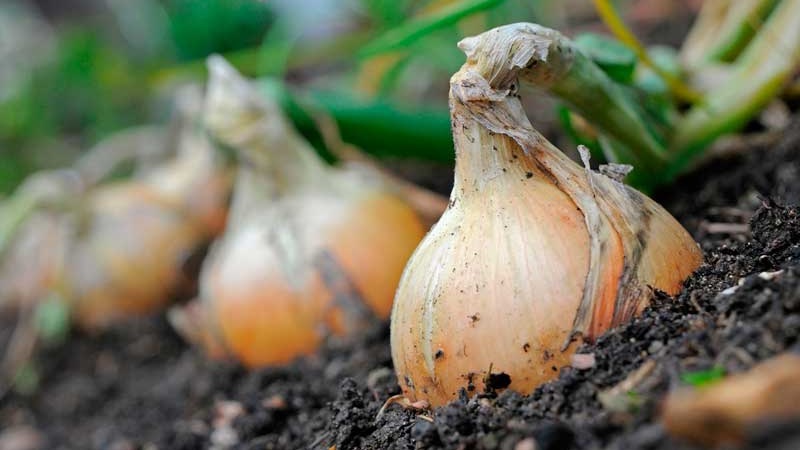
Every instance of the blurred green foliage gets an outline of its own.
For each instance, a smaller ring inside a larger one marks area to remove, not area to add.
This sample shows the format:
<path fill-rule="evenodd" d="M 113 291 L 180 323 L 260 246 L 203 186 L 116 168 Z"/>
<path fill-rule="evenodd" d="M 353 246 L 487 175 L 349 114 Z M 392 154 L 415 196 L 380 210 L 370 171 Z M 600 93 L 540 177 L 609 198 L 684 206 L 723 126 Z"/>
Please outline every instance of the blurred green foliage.
<path fill-rule="evenodd" d="M 701 387 L 710 385 L 719 381 L 725 377 L 726 373 L 725 369 L 719 366 L 715 366 L 710 369 L 685 373 L 681 375 L 681 380 L 685 383 L 689 384 L 695 387 Z"/>
<path fill-rule="evenodd" d="M 392 51 L 404 50 L 424 36 L 428 35 L 433 31 L 455 24 L 461 19 L 470 15 L 498 6 L 504 0 L 466 0 L 449 4 L 429 14 L 412 18 L 403 23 L 388 30 L 362 48 L 358 55 L 363 58 Z"/>
<path fill-rule="evenodd" d="M 30 73 L 9 98 L 0 100 L 0 196 L 11 191 L 30 171 L 62 163 L 107 135 L 133 125 L 167 119 L 170 94 L 177 83 L 189 80 L 203 82 L 205 56 L 220 52 L 250 76 L 269 75 L 302 81 L 302 88 L 285 90 L 335 116 L 345 138 L 375 154 L 444 160 L 453 159 L 446 103 L 446 81 L 464 60 L 455 43 L 463 37 L 511 21 L 539 20 L 551 6 L 549 0 L 351 0 L 335 4 L 337 16 L 328 23 L 304 23 L 300 29 L 288 29 L 281 9 L 261 0 L 143 0 L 132 3 L 121 0 L 96 1 L 97 14 L 56 23 L 54 55 Z M 313 138 L 314 124 L 295 110 L 293 115 L 304 132 Z M 341 29 L 329 36 L 304 39 L 324 26 Z"/>
<path fill-rule="evenodd" d="M 137 100 L 136 94 L 141 91 L 137 69 L 122 55 L 103 41 L 84 31 L 65 33 L 56 52 L 57 57 L 48 67 L 36 72 L 13 99 L 9 107 L 1 110 L 3 114 L 1 123 L 3 135 L 22 140 L 39 135 L 83 133 L 92 139 L 138 120 L 140 112 L 129 106 Z"/>
<path fill-rule="evenodd" d="M 19 86 L 17 92 L 0 105 L 0 146 L 3 150 L 3 162 L 1 166 L 5 173 L 0 173 L 0 191 L 6 191 L 14 185 L 28 172 L 36 168 L 39 162 L 33 159 L 29 147 L 44 139 L 80 135 L 90 142 L 108 133 L 143 120 L 141 89 L 136 67 L 106 43 L 86 31 L 71 31 L 64 34 L 57 47 L 54 60 L 35 72 Z"/>
<path fill-rule="evenodd" d="M 170 34 L 175 48 L 177 59 L 181 61 L 203 58 L 213 52 L 222 53 L 259 45 L 275 17 L 265 2 L 259 2 L 251 0 L 171 0 L 168 5 L 169 24 Z"/>
<path fill-rule="evenodd" d="M 574 38 L 574 44 L 588 56 L 613 80 L 622 83 L 628 83 L 632 81 L 637 62 L 637 57 L 635 53 L 627 47 L 615 39 L 605 36 L 593 33 L 584 33 Z"/>
<path fill-rule="evenodd" d="M 160 11 L 166 14 L 168 30 L 148 29 L 143 31 L 159 38 L 154 39 L 156 48 L 144 55 L 137 48 L 138 42 L 128 42 L 115 36 L 113 31 L 90 23 L 65 23 L 58 26 L 54 57 L 33 71 L 0 106 L 0 193 L 8 192 L 30 172 L 48 164 L 48 155 L 41 156 L 35 149 L 45 145 L 52 154 L 68 143 L 79 148 L 85 148 L 112 132 L 153 119 L 151 107 L 157 95 L 157 87 L 150 81 L 154 71 L 217 52 L 227 52 L 259 44 L 268 31 L 274 16 L 265 3 L 254 0 L 168 0 Z M 132 19 L 127 10 L 112 9 L 105 20 L 111 24 L 115 23 L 112 11 L 117 13 L 116 21 Z M 147 6 L 162 8 L 161 4 L 144 1 L 134 6 L 141 9 Z M 141 26 L 157 28 L 158 22 L 151 21 Z M 120 24 L 122 29 L 132 29 L 135 24 Z M 54 155 L 53 164 L 63 163 L 63 159 Z"/>

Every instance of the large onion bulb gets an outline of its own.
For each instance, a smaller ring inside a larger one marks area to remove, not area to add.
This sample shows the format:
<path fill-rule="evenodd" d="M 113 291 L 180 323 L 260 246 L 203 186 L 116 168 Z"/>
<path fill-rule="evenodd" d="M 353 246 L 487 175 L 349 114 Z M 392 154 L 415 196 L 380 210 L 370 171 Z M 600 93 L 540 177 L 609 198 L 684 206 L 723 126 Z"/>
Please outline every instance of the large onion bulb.
<path fill-rule="evenodd" d="M 517 93 L 520 82 L 548 76 L 537 71 L 537 61 L 546 59 L 562 37 L 556 32 L 530 23 L 504 26 L 460 42 L 468 61 L 451 79 L 450 106 L 456 153 L 455 181 L 448 210 L 420 244 L 408 264 L 397 291 L 391 325 L 392 356 L 399 381 L 406 397 L 440 405 L 456 397 L 461 388 L 483 389 L 485 380 L 499 379 L 516 391 L 527 392 L 557 375 L 559 367 L 566 365 L 580 338 L 589 340 L 638 314 L 647 305 L 654 289 L 675 293 L 685 278 L 701 263 L 701 253 L 687 232 L 661 207 L 642 194 L 609 177 L 578 166 L 533 129 L 524 112 Z M 503 372 L 509 377 L 489 377 Z"/>

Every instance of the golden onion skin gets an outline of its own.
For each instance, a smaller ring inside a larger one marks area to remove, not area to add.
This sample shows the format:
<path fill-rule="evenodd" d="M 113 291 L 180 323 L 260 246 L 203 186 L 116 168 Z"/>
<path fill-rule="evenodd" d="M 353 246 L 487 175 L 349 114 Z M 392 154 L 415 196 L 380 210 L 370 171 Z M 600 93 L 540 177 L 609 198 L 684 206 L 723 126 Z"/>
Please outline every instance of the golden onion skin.
<path fill-rule="evenodd" d="M 203 130 L 189 124 L 185 124 L 177 141 L 178 150 L 175 157 L 141 176 L 141 182 L 153 188 L 166 200 L 173 202 L 188 219 L 205 231 L 209 238 L 216 237 L 224 231 L 227 218 L 229 198 L 232 190 L 233 174 L 224 164 Z"/>
<path fill-rule="evenodd" d="M 648 304 L 654 289 L 676 294 L 684 280 L 702 262 L 702 254 L 690 235 L 660 205 L 616 180 L 575 164 L 537 132 L 529 122 L 516 92 L 521 81 L 553 75 L 535 72 L 562 38 L 556 32 L 532 24 L 512 24 L 463 41 L 459 45 L 468 55 L 466 64 L 451 78 L 450 107 L 456 155 L 456 173 L 451 205 L 410 259 L 396 294 L 391 326 L 392 355 L 402 392 L 412 401 L 426 400 L 436 407 L 456 398 L 461 388 L 482 390 L 489 375 L 503 373 L 510 389 L 525 393 L 557 375 L 581 340 L 590 340 L 639 314 Z"/>
<path fill-rule="evenodd" d="M 250 226 L 241 227 L 228 234 L 213 253 L 202 274 L 202 296 L 223 343 L 233 357 L 251 368 L 285 363 L 299 356 L 314 352 L 328 334 L 351 335 L 369 325 L 371 318 L 385 320 L 389 314 L 396 286 L 408 258 L 424 234 L 424 229 L 414 211 L 402 201 L 390 194 L 375 192 L 349 199 L 325 194 L 316 194 L 283 200 L 284 205 L 275 205 L 270 214 L 285 212 L 280 221 L 265 215 Z"/>
<path fill-rule="evenodd" d="M 328 166 L 294 128 L 276 103 L 262 94 L 220 57 L 209 58 L 210 78 L 206 97 L 205 124 L 214 137 L 236 151 L 240 161 L 227 230 L 214 246 L 202 269 L 199 299 L 208 313 L 193 315 L 206 323 L 193 323 L 190 314 L 173 313 L 174 322 L 183 335 L 201 345 L 212 356 L 215 350 L 207 345 L 209 336 L 218 336 L 218 347 L 226 348 L 231 357 L 252 368 L 280 364 L 315 351 L 328 335 L 355 335 L 374 321 L 388 318 L 397 284 L 409 256 L 425 234 L 424 224 L 409 204 L 399 198 L 375 171 L 363 171 L 355 167 L 340 168 Z"/>
<path fill-rule="evenodd" d="M 474 385 L 476 389 L 483 389 L 483 379 L 491 366 L 493 372 L 511 375 L 511 389 L 524 392 L 549 379 L 568 361 L 569 352 L 553 351 L 568 339 L 573 321 L 557 320 L 574 314 L 583 293 L 584 277 L 588 264 L 588 234 L 581 215 L 569 198 L 550 183 L 533 165 L 525 161 L 515 144 L 491 137 L 475 128 L 466 132 L 498 149 L 481 156 L 496 158 L 493 174 L 486 174 L 486 183 L 471 183 L 460 176 L 464 171 L 464 157 L 457 162 L 457 180 L 451 206 L 422 242 L 409 262 L 397 292 L 392 319 L 391 341 L 394 365 L 404 393 L 413 400 L 424 399 L 435 405 L 441 405 L 456 397 L 460 388 Z"/>
<path fill-rule="evenodd" d="M 173 202 L 165 201 L 158 192 L 138 182 L 124 182 L 104 186 L 92 192 L 88 197 L 77 226 L 76 234 L 70 246 L 61 284 L 62 296 L 70 301 L 72 314 L 77 323 L 84 328 L 97 329 L 106 327 L 115 321 L 134 315 L 148 314 L 163 308 L 171 299 L 183 282 L 182 264 L 204 240 L 204 232 L 185 218 Z"/>
<path fill-rule="evenodd" d="M 15 234 L 0 263 L 0 309 L 16 310 L 21 307 L 31 307 L 50 293 L 60 278 L 65 249 L 69 240 L 69 228 L 65 222 L 63 215 L 47 211 L 38 211 L 25 221 L 21 229 Z"/>

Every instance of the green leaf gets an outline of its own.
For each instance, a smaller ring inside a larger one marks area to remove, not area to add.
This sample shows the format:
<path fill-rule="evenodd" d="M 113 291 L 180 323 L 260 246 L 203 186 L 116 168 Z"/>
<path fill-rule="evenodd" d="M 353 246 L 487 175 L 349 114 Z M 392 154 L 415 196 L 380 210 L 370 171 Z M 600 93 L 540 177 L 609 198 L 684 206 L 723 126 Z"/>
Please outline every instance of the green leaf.
<path fill-rule="evenodd" d="M 593 33 L 586 33 L 576 36 L 573 43 L 582 51 L 596 64 L 613 80 L 620 83 L 627 84 L 632 81 L 635 68 L 637 64 L 637 58 L 635 52 L 625 45 L 613 38 Z"/>
<path fill-rule="evenodd" d="M 362 4 L 373 20 L 383 26 L 395 26 L 401 23 L 406 16 L 407 2 L 402 0 L 362 0 Z"/>
<path fill-rule="evenodd" d="M 274 17 L 267 3 L 255 0 L 172 0 L 167 3 L 170 20 L 170 29 L 173 41 L 180 59 L 187 60 L 202 58 L 212 53 L 221 53 L 258 46 Z"/>
<path fill-rule="evenodd" d="M 258 51 L 258 64 L 257 73 L 261 76 L 283 77 L 288 69 L 289 65 L 289 61 L 297 39 L 296 33 L 292 31 L 288 22 L 280 18 L 275 22 L 267 33 Z"/>
<path fill-rule="evenodd" d="M 662 77 L 652 69 L 641 64 L 636 72 L 636 78 L 635 85 L 642 90 L 651 95 L 658 95 L 665 98 L 669 96 L 669 87 Z M 659 70 L 677 77 L 681 76 L 681 65 L 678 54 L 673 48 L 664 46 L 655 46 L 648 48 L 648 53 L 652 61 Z"/>
<path fill-rule="evenodd" d="M 416 18 L 385 32 L 363 48 L 357 55 L 361 58 L 366 58 L 380 54 L 405 48 L 417 40 L 429 34 L 434 31 L 456 23 L 463 18 L 478 12 L 493 8 L 501 4 L 505 0 L 464 0 L 452 4 L 432 14 Z"/>
<path fill-rule="evenodd" d="M 698 387 L 706 386 L 714 383 L 722 379 L 726 375 L 725 369 L 719 366 L 706 370 L 685 373 L 681 375 L 681 380 L 685 383 Z"/>

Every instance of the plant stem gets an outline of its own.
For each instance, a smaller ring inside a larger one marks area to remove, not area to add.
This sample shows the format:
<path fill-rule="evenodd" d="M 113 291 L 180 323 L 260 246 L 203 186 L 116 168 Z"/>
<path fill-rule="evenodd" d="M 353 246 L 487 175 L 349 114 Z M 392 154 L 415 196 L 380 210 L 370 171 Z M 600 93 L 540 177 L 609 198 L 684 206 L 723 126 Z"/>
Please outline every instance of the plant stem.
<path fill-rule="evenodd" d="M 693 107 L 676 125 L 670 148 L 672 162 L 667 172 L 668 178 L 677 175 L 691 163 L 692 159 L 702 153 L 703 149 L 721 135 L 740 128 L 777 95 L 800 65 L 800 0 L 785 0 L 779 4 L 733 66 L 731 76 L 720 86 L 707 93 L 702 103 Z"/>
<path fill-rule="evenodd" d="M 145 125 L 124 130 L 104 139 L 86 152 L 74 163 L 74 167 L 84 184 L 88 186 L 96 185 L 111 175 L 122 165 L 132 161 L 137 162 L 153 157 L 163 158 L 170 151 L 174 151 L 167 141 L 167 131 L 163 126 Z"/>
<path fill-rule="evenodd" d="M 764 19 L 776 5 L 779 0 L 750 0 L 746 1 L 724 0 L 705 0 L 703 4 L 698 17 L 681 49 L 682 60 L 685 66 L 690 70 L 709 63 L 718 62 L 732 62 L 750 41 L 762 24 Z"/>
<path fill-rule="evenodd" d="M 536 26 L 534 39 L 539 40 L 548 47 L 543 56 L 533 55 L 520 75 L 521 81 L 552 93 L 592 123 L 601 133 L 617 143 L 612 149 L 626 149 L 615 154 L 616 162 L 634 165 L 640 173 L 655 174 L 666 164 L 664 139 L 658 135 L 644 112 L 628 93 L 619 85 L 614 82 L 569 40 L 556 31 Z"/>
<path fill-rule="evenodd" d="M 211 56 L 208 61 L 210 75 L 207 89 L 204 121 L 206 128 L 217 141 L 234 149 L 242 164 L 254 173 L 262 194 L 272 196 L 285 192 L 287 188 L 309 183 L 317 183 L 326 180 L 326 166 L 310 145 L 299 134 L 273 98 L 259 97 L 259 91 L 253 83 L 243 78 L 229 63 L 219 56 Z M 234 211 L 237 204 L 234 200 Z"/>

